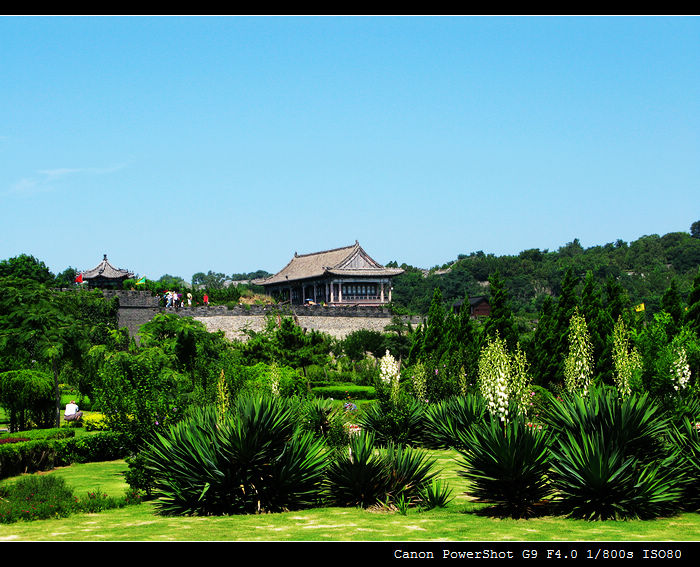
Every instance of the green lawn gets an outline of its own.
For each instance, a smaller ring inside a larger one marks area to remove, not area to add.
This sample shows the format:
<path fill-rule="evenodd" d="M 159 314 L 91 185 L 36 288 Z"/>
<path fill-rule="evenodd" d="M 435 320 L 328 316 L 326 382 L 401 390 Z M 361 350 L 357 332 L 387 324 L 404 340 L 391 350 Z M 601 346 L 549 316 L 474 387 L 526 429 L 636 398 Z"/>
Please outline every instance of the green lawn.
<path fill-rule="evenodd" d="M 465 486 L 456 473 L 455 452 L 435 451 L 439 466 L 443 468 L 443 476 L 453 488 L 456 497 L 447 508 L 421 512 L 412 509 L 405 516 L 395 512 L 375 512 L 353 508 L 324 508 L 275 514 L 223 517 L 164 517 L 157 514 L 152 502 L 94 514 L 81 514 L 62 519 L 0 525 L 0 541 L 595 541 L 700 541 L 700 514 L 687 513 L 654 521 L 589 522 L 553 517 L 519 520 L 492 518 L 479 513 L 487 505 L 471 502 L 463 493 Z M 91 463 L 61 468 L 49 473 L 63 476 L 79 496 L 96 488 L 112 496 L 122 496 L 127 486 L 121 475 L 126 468 L 124 461 Z"/>

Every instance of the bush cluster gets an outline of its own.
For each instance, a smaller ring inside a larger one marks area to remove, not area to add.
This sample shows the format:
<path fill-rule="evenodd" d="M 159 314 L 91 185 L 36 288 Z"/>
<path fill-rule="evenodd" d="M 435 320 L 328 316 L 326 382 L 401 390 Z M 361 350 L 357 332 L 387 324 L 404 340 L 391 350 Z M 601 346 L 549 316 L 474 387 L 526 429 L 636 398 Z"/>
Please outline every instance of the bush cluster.
<path fill-rule="evenodd" d="M 159 497 L 158 506 L 164 514 L 216 515 L 271 512 L 304 508 L 331 502 L 342 505 L 415 504 L 422 502 L 444 502 L 448 492 L 431 482 L 436 473 L 432 469 L 434 462 L 421 451 L 391 445 L 376 453 L 373 433 L 353 434 L 344 450 L 332 450 L 318 432 L 300 427 L 298 408 L 284 398 L 265 396 L 246 396 L 238 399 L 227 413 L 218 413 L 214 407 L 200 408 L 188 418 L 156 436 L 148 445 L 141 458 L 130 462 L 136 470 L 131 477 L 132 487 L 144 488 L 145 483 L 151 485 L 153 494 Z M 315 408 L 322 413 L 327 407 L 320 405 Z M 421 498 L 422 491 L 431 495 Z"/>
<path fill-rule="evenodd" d="M 65 517 L 73 513 L 83 512 L 92 513 L 141 502 L 138 497 L 131 489 L 121 498 L 111 497 L 98 490 L 91 491 L 81 498 L 75 496 L 72 489 L 66 484 L 63 478 L 52 475 L 31 475 L 18 479 L 15 483 L 0 487 L 0 523 L 8 523 Z"/>
<path fill-rule="evenodd" d="M 59 430 L 42 430 L 27 432 L 27 437 L 37 437 L 25 442 L 0 445 L 0 478 L 5 478 L 23 473 L 49 470 L 57 466 L 63 466 L 76 462 L 83 463 L 88 462 L 121 459 L 130 453 L 123 434 L 107 431 L 76 437 L 74 430 L 63 428 Z M 49 432 L 48 436 L 40 437 L 39 432 Z"/>

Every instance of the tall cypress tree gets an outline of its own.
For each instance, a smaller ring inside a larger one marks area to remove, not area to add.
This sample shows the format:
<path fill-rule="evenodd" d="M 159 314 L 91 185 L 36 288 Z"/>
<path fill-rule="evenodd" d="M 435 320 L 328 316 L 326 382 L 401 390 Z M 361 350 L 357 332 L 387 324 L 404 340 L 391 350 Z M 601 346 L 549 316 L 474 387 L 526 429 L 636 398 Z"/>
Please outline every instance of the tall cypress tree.
<path fill-rule="evenodd" d="M 551 387 L 558 363 L 557 358 L 555 332 L 555 310 L 556 306 L 551 296 L 547 296 L 543 302 L 538 315 L 538 321 L 531 347 L 531 351 L 528 358 L 533 362 L 531 368 L 533 375 L 533 380 L 536 384 L 547 388 Z"/>
<path fill-rule="evenodd" d="M 613 382 L 611 351 L 608 347 L 607 337 L 612 331 L 614 323 L 604 308 L 600 290 L 591 271 L 587 271 L 585 278 L 580 300 L 581 310 L 588 324 L 588 329 L 593 349 L 593 358 L 595 366 L 595 376 L 607 384 Z"/>
<path fill-rule="evenodd" d="M 670 331 L 672 335 L 676 335 L 678 332 L 682 323 L 684 314 L 681 296 L 679 292 L 674 278 L 672 278 L 669 287 L 662 296 L 661 305 L 662 310 L 669 314 L 671 316 L 673 323 Z"/>
<path fill-rule="evenodd" d="M 490 305 L 490 315 L 485 326 L 485 335 L 489 337 L 494 338 L 497 332 L 501 338 L 505 340 L 509 350 L 514 349 L 518 341 L 518 336 L 517 329 L 511 308 L 509 296 L 504 280 L 501 278 L 500 273 L 497 271 L 489 277 L 490 291 L 491 296 Z"/>
<path fill-rule="evenodd" d="M 446 318 L 446 313 L 440 288 L 435 288 L 425 325 L 423 336 L 422 358 L 430 357 L 439 360 L 445 350 L 447 345 L 445 328 Z"/>
<path fill-rule="evenodd" d="M 561 291 L 560 295 L 557 301 L 554 317 L 554 327 L 552 331 L 553 336 L 552 338 L 554 349 L 552 365 L 554 372 L 550 379 L 552 382 L 563 385 L 565 380 L 564 369 L 569 347 L 568 336 L 570 321 L 578 306 L 578 298 L 576 294 L 576 288 L 578 281 L 574 273 L 573 269 L 569 268 L 566 273 L 562 282 Z"/>

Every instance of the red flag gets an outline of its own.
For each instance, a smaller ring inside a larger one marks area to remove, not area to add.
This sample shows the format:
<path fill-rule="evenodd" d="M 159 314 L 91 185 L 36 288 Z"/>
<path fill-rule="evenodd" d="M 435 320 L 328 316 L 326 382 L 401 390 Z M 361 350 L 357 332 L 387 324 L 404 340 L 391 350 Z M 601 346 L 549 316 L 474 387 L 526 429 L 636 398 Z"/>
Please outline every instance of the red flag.
<path fill-rule="evenodd" d="M 83 277 L 82 273 L 81 273 L 77 275 L 75 279 L 75 282 L 80 283 L 84 282 L 83 281 Z"/>

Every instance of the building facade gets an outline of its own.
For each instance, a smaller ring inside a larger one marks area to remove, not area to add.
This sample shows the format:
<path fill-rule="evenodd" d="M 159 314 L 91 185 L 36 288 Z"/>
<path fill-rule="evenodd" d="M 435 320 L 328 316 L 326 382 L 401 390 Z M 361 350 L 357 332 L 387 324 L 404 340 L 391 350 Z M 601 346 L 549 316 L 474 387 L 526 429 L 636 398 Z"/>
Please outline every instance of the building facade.
<path fill-rule="evenodd" d="M 390 302 L 392 297 L 392 278 L 404 272 L 400 268 L 386 268 L 371 258 L 356 241 L 354 245 L 315 253 L 300 255 L 296 253 L 287 265 L 275 275 L 253 282 L 264 287 L 267 293 L 282 302 L 295 305 L 308 304 L 381 306 Z"/>

